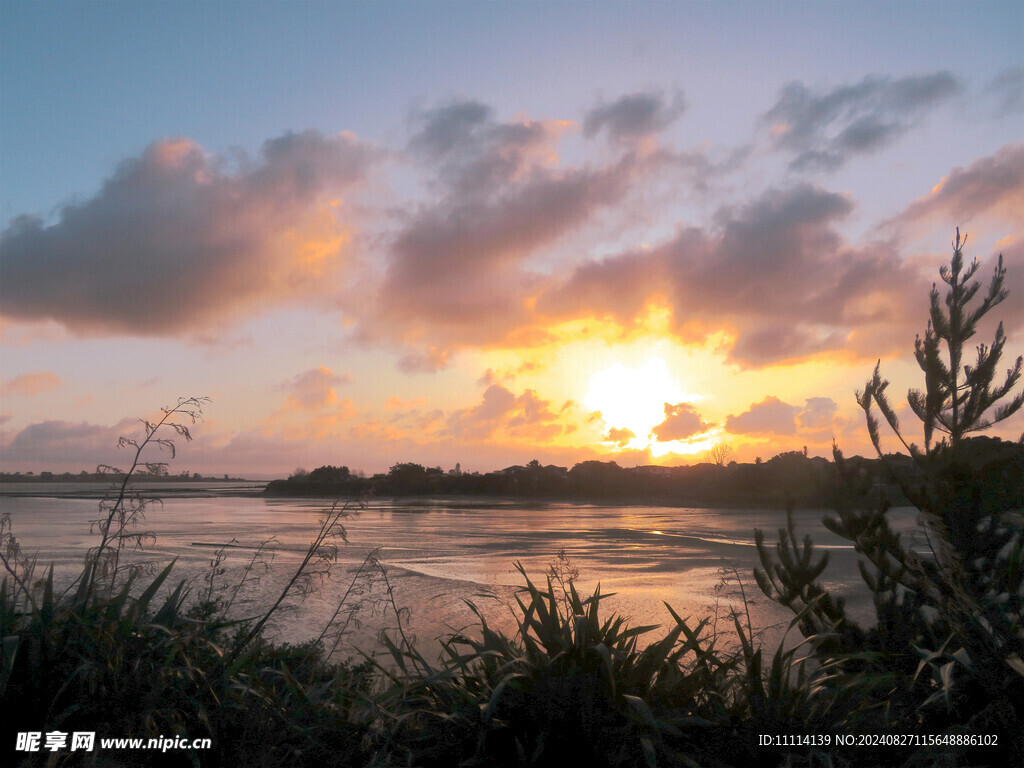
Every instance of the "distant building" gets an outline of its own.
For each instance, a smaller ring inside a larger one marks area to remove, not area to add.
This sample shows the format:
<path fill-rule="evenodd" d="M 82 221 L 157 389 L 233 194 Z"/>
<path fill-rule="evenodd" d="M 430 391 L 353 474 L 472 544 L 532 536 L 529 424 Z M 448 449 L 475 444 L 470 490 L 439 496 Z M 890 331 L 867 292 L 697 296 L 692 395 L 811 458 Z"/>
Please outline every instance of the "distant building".
<path fill-rule="evenodd" d="M 635 467 L 631 470 L 632 472 L 643 475 L 664 476 L 671 476 L 673 473 L 673 468 L 659 465 L 644 465 Z"/>

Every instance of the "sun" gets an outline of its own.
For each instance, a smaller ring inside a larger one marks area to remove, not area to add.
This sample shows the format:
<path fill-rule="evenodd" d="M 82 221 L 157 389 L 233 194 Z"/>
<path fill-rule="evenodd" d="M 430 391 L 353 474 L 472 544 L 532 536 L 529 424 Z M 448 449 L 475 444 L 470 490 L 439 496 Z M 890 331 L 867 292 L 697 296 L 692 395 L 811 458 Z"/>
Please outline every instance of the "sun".
<path fill-rule="evenodd" d="M 699 396 L 685 391 L 672 375 L 665 361 L 658 357 L 650 357 L 641 365 L 629 366 L 618 363 L 592 374 L 583 403 L 589 409 L 599 411 L 611 434 L 619 433 L 621 447 L 638 449 L 653 448 L 657 442 L 651 435 L 651 429 L 665 421 L 665 405 L 700 400 Z M 623 430 L 629 430 L 634 437 L 629 437 Z"/>

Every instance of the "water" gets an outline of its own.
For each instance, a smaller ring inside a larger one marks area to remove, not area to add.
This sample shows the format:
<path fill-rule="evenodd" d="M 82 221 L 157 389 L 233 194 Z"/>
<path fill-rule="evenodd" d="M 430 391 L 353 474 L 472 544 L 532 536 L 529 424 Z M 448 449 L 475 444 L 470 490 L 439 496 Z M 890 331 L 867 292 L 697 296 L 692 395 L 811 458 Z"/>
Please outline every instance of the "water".
<path fill-rule="evenodd" d="M 396 606 L 410 610 L 405 628 L 429 651 L 437 649 L 437 638 L 475 622 L 465 600 L 475 601 L 495 625 L 510 631 L 513 626 L 507 607 L 523 581 L 514 564 L 520 561 L 536 584 L 543 584 L 551 564 L 567 563 L 578 570 L 577 587 L 585 597 L 600 583 L 602 593 L 615 593 L 604 605 L 640 624 L 672 625 L 665 601 L 684 617 L 702 618 L 718 609 L 724 630 L 729 606 L 743 607 L 735 579 L 723 585 L 723 569 L 734 569 L 743 579 L 755 629 L 788 622 L 792 615 L 763 597 L 750 576 L 758 562 L 753 529 L 764 528 L 767 542 L 774 542 L 786 516 L 778 510 L 738 510 L 500 501 L 492 499 L 373 500 L 365 509 L 353 509 L 344 523 L 349 543 L 341 543 L 331 576 L 276 621 L 270 632 L 278 640 L 300 641 L 318 636 L 369 552 L 375 552 L 386 568 Z M 194 595 L 205 589 L 204 576 L 219 545 L 234 542 L 225 552 L 223 586 L 237 583 L 261 542 L 273 539 L 265 550 L 274 557 L 269 567 L 249 571 L 261 579 L 242 590 L 236 613 L 254 615 L 271 604 L 301 561 L 330 502 L 307 499 L 265 499 L 254 494 L 260 485 L 232 486 L 194 484 L 141 488 L 147 495 L 159 492 L 164 502 L 149 504 L 141 530 L 151 531 L 156 538 L 132 560 L 162 566 L 176 558 L 175 579 L 189 579 Z M 68 584 L 80 570 L 82 555 L 98 539 L 89 531 L 105 486 L 98 484 L 0 486 L 0 511 L 11 513 L 14 533 L 26 551 L 38 551 L 40 565 L 53 564 L 57 584 Z M 861 584 L 852 547 L 822 527 L 823 510 L 795 512 L 798 534 L 810 533 L 816 545 L 832 558 L 824 579 L 848 599 L 852 615 L 864 621 L 872 614 L 869 596 Z M 343 647 L 372 648 L 378 631 L 396 624 L 379 571 L 374 580 L 355 578 L 363 600 Z M 897 510 L 896 527 L 910 533 L 914 526 L 913 510 Z M 766 642 L 777 643 L 782 629 L 767 633 Z M 346 606 L 354 606 L 360 597 L 349 596 Z"/>

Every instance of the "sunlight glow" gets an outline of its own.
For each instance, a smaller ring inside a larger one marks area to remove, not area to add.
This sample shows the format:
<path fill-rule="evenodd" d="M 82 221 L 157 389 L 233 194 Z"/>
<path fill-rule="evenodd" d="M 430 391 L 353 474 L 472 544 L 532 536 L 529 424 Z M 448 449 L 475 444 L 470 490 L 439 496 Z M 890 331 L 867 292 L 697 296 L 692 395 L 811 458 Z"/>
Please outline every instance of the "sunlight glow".
<path fill-rule="evenodd" d="M 657 444 L 650 434 L 653 428 L 665 421 L 665 405 L 700 400 L 699 396 L 687 393 L 672 376 L 664 360 L 658 357 L 650 357 L 641 365 L 630 367 L 617 363 L 594 374 L 590 380 L 588 390 L 583 399 L 584 406 L 601 412 L 602 418 L 610 430 L 628 430 L 634 434 L 622 447 L 643 448 Z M 659 447 L 659 456 L 674 450 L 667 442 Z"/>
<path fill-rule="evenodd" d="M 671 441 L 663 442 L 653 441 L 648 445 L 651 455 L 655 458 L 661 458 L 670 454 L 692 456 L 706 452 L 721 438 L 722 430 L 716 430 L 715 432 L 696 436 L 686 441 Z"/>

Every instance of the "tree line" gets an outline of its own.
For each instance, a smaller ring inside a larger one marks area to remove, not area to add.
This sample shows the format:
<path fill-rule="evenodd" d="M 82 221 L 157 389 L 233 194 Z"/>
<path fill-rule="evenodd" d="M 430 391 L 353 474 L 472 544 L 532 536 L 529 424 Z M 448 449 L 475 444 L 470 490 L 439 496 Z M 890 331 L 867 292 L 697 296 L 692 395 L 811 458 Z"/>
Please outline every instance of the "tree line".
<path fill-rule="evenodd" d="M 839 479 L 835 463 L 797 451 L 788 451 L 756 463 L 703 464 L 675 467 L 647 466 L 625 468 L 612 461 L 583 461 L 569 468 L 532 462 L 485 473 L 469 473 L 407 462 L 394 464 L 387 472 L 364 477 L 351 472 L 347 466 L 322 466 L 309 472 L 297 471 L 288 478 L 271 481 L 263 493 L 275 497 L 308 496 L 334 497 L 383 496 L 501 496 L 561 500 L 614 500 L 687 505 L 708 505 L 826 507 L 835 502 Z M 1024 445 L 987 437 L 972 437 L 965 440 L 965 454 L 991 478 L 982 486 L 997 506 L 1009 505 L 1021 496 L 1021 480 L 1024 476 Z M 859 482 L 874 487 L 894 504 L 908 503 L 900 484 L 920 482 L 921 470 L 908 456 L 895 454 L 880 458 L 849 457 L 846 461 L 847 471 L 855 473 Z"/>

